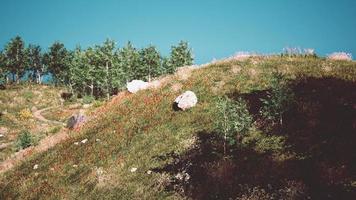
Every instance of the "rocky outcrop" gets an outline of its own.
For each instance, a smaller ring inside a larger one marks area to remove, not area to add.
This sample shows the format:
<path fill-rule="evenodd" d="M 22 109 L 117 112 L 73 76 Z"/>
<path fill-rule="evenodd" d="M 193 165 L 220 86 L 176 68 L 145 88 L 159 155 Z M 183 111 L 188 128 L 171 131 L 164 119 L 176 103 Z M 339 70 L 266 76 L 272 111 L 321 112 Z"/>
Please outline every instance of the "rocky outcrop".
<path fill-rule="evenodd" d="M 193 107 L 197 104 L 198 100 L 197 97 L 194 92 L 190 91 L 186 91 L 175 99 L 173 106 L 174 110 L 183 110 L 183 111 Z"/>

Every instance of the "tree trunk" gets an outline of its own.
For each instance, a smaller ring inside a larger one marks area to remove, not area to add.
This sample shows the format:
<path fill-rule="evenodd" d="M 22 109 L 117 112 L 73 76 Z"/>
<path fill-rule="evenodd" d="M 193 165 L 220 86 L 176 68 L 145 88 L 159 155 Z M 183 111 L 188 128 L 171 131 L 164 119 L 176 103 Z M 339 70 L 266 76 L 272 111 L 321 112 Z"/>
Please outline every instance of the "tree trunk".
<path fill-rule="evenodd" d="M 109 69 L 108 62 L 106 62 L 106 88 L 107 92 L 106 90 L 107 94 L 107 98 L 109 101 L 110 96 L 109 81 Z"/>
<path fill-rule="evenodd" d="M 37 84 L 42 84 L 42 82 L 41 78 L 42 78 L 40 73 L 38 72 L 37 76 L 36 80 L 37 78 Z"/>
<path fill-rule="evenodd" d="M 90 93 L 92 97 L 94 96 L 93 93 L 94 93 L 94 89 L 93 80 L 91 80 L 91 85 L 89 86 L 91 90 L 91 93 Z"/>
<path fill-rule="evenodd" d="M 148 82 L 151 82 L 151 74 L 150 65 L 149 67 L 149 71 L 148 78 Z"/>
<path fill-rule="evenodd" d="M 20 80 L 19 78 L 19 74 L 17 72 L 16 75 L 16 84 L 19 84 Z"/>

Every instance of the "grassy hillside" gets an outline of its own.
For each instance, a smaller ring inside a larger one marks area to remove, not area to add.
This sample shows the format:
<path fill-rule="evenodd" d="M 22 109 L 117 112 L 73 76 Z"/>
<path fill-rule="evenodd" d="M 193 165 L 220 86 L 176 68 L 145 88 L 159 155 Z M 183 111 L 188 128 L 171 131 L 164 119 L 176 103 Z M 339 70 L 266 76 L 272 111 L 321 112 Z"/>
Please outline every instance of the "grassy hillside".
<path fill-rule="evenodd" d="M 59 95 L 61 88 L 55 88 L 50 86 L 40 85 L 22 84 L 20 85 L 16 85 L 8 86 L 6 90 L 0 90 L 0 112 L 3 114 L 0 118 L 0 127 L 6 132 L 0 139 L 0 144 L 9 144 L 0 149 L 0 161 L 5 159 L 15 152 L 16 148 L 16 140 L 19 133 L 24 130 L 32 132 L 38 140 L 57 128 L 56 125 L 46 124 L 38 120 L 33 116 L 33 112 L 47 107 L 58 106 L 61 104 Z"/>
<path fill-rule="evenodd" d="M 2 137 L 0 137 L 0 162 L 8 158 L 18 150 L 17 143 L 18 135 L 24 131 L 28 131 L 33 137 L 36 143 L 41 139 L 49 135 L 55 134 L 57 132 L 64 126 L 60 123 L 51 123 L 42 121 L 36 118 L 35 113 L 43 109 L 47 109 L 42 114 L 45 118 L 50 120 L 64 122 L 82 106 L 75 101 L 69 102 L 64 102 L 60 95 L 66 88 L 55 87 L 47 85 L 27 84 L 21 84 L 19 85 L 10 85 L 4 90 L 0 90 L 0 110 L 1 114 L 0 119 L 0 126 Z M 51 116 L 57 116 L 55 117 L 49 117 Z"/>
<path fill-rule="evenodd" d="M 179 199 L 183 198 L 206 199 L 265 199 L 269 198 L 296 199 L 304 199 L 309 197 L 313 199 L 355 199 L 356 195 L 355 155 L 356 127 L 356 63 L 309 58 L 283 58 L 277 57 L 256 57 L 243 61 L 234 60 L 217 62 L 194 70 L 187 69 L 162 80 L 160 88 L 141 91 L 136 94 L 121 93 L 110 102 L 92 113 L 93 119 L 78 133 L 73 133 L 69 140 L 44 153 L 32 157 L 13 170 L 0 176 L 0 199 Z M 222 152 L 222 140 L 216 132 L 214 122 L 218 120 L 217 99 L 225 95 L 234 100 L 241 98 L 245 99 L 255 122 L 249 131 L 242 140 L 246 145 L 237 145 L 229 147 L 228 154 L 224 156 Z M 262 119 L 259 113 L 261 106 L 260 98 L 264 98 L 270 89 L 274 72 L 282 73 L 287 80 L 294 97 L 293 105 L 283 116 L 283 124 L 270 126 L 269 122 Z M 171 106 L 175 98 L 188 89 L 198 94 L 198 106 L 186 111 L 174 111 Z M 89 140 L 85 143 L 80 143 L 85 139 Z"/>

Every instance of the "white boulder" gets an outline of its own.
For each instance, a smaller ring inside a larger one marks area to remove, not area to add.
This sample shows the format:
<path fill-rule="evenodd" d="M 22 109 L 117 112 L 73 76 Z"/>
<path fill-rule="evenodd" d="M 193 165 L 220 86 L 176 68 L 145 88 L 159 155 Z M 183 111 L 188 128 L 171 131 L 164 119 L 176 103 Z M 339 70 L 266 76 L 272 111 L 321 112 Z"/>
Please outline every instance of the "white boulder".
<path fill-rule="evenodd" d="M 179 109 L 184 110 L 194 107 L 197 103 L 198 101 L 197 97 L 194 92 L 190 91 L 186 91 L 175 99 L 175 103 Z"/>
<path fill-rule="evenodd" d="M 127 83 L 127 88 L 130 93 L 135 93 L 141 90 L 144 90 L 148 88 L 149 87 L 149 83 L 147 82 L 145 82 L 141 80 L 134 80 L 132 81 Z"/>

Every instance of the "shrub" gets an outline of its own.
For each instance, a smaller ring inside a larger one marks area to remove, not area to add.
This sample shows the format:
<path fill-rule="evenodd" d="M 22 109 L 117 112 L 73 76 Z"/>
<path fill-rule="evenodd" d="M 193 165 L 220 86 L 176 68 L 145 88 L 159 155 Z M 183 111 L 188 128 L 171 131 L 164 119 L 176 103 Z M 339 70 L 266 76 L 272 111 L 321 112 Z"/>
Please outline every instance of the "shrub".
<path fill-rule="evenodd" d="M 57 127 L 54 127 L 48 131 L 49 134 L 53 134 L 58 133 L 61 129 L 61 127 L 59 126 L 55 126 Z"/>
<path fill-rule="evenodd" d="M 282 52 L 281 56 L 294 57 L 317 57 L 317 53 L 316 55 L 315 50 L 310 48 L 302 49 L 298 47 L 287 47 L 283 49 L 283 54 Z"/>
<path fill-rule="evenodd" d="M 242 138 L 250 128 L 252 124 L 252 118 L 247 108 L 247 104 L 244 100 L 240 98 L 235 102 L 226 97 L 220 98 L 217 103 L 218 117 L 215 122 L 216 129 L 218 133 L 222 134 L 224 139 L 224 154 L 226 154 L 226 142 L 233 146 L 237 141 L 237 139 Z"/>
<path fill-rule="evenodd" d="M 242 144 L 254 148 L 254 150 L 260 153 L 271 152 L 276 152 L 280 151 L 284 149 L 285 142 L 285 138 L 281 136 L 268 135 L 258 131 L 252 131 L 244 137 L 242 141 Z"/>
<path fill-rule="evenodd" d="M 350 53 L 340 52 L 335 52 L 327 56 L 328 59 L 333 60 L 337 60 L 352 61 L 352 55 Z"/>
<path fill-rule="evenodd" d="M 24 109 L 22 109 L 19 113 L 19 119 L 23 121 L 32 118 L 32 111 L 31 113 L 30 109 L 26 108 Z"/>
<path fill-rule="evenodd" d="M 103 105 L 104 103 L 104 101 L 96 100 L 93 102 L 93 107 L 96 108 L 97 108 Z"/>
<path fill-rule="evenodd" d="M 85 95 L 87 96 L 83 96 L 82 101 L 84 104 L 89 104 L 95 101 L 95 98 L 93 96 Z"/>
<path fill-rule="evenodd" d="M 23 131 L 18 135 L 16 144 L 17 148 L 17 150 L 24 149 L 29 147 L 33 145 L 34 145 L 34 140 L 33 136 L 29 132 L 25 130 L 26 131 Z"/>
<path fill-rule="evenodd" d="M 283 122 L 283 115 L 290 107 L 293 101 L 293 96 L 294 96 L 292 92 L 288 87 L 285 79 L 283 75 L 279 73 L 274 73 L 271 80 L 271 89 L 267 94 L 267 98 L 265 99 L 261 99 L 263 105 L 261 109 L 260 108 L 260 113 L 264 119 L 265 118 L 268 121 L 272 122 L 274 125 L 278 120 L 281 126 Z"/>
<path fill-rule="evenodd" d="M 32 92 L 30 91 L 26 91 L 25 93 L 24 91 L 23 97 L 26 99 L 32 99 L 34 96 Z"/>

